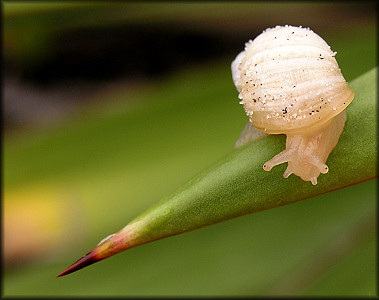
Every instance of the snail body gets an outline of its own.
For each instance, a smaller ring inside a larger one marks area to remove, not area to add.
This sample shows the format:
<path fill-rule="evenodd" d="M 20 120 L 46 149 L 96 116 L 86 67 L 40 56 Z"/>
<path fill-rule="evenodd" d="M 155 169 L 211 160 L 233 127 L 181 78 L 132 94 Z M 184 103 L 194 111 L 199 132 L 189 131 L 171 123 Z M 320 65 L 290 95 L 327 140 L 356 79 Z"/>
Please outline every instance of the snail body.
<path fill-rule="evenodd" d="M 269 134 L 286 134 L 286 149 L 275 156 L 264 164 L 263 169 L 269 172 L 273 166 L 288 162 L 288 166 L 283 175 L 286 179 L 292 173 L 315 185 L 320 174 L 329 172 L 326 161 L 330 153 L 336 145 L 341 134 L 346 120 L 345 108 L 350 104 L 354 97 L 354 92 L 350 89 L 339 68 L 335 57 L 336 53 L 331 50 L 329 45 L 319 36 L 308 28 L 297 27 L 286 25 L 267 29 L 253 40 L 246 43 L 244 51 L 238 54 L 231 66 L 234 83 L 239 93 L 240 102 L 243 106 L 249 121 L 236 144 L 237 148 L 245 143 Z"/>

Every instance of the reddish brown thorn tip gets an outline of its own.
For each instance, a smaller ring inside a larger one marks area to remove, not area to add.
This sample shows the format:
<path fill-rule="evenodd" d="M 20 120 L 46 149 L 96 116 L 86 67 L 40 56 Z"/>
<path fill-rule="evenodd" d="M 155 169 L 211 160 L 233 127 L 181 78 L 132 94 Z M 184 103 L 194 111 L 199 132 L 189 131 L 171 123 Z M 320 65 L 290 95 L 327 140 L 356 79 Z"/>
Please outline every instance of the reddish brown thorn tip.
<path fill-rule="evenodd" d="M 95 253 L 96 252 L 92 251 L 90 252 L 81 258 L 69 267 L 59 274 L 58 273 L 57 277 L 60 277 L 71 273 L 81 269 L 90 265 L 100 260 L 102 260 L 102 258 L 96 258 Z"/>

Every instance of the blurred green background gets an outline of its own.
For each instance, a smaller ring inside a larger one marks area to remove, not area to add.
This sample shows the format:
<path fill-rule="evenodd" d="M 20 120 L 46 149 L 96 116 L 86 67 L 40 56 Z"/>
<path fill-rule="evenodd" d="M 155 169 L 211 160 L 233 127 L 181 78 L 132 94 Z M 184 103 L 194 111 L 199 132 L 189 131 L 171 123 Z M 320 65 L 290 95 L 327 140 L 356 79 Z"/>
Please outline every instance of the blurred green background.
<path fill-rule="evenodd" d="M 56 279 L 58 273 L 93 248 L 104 237 L 119 230 L 140 213 L 170 193 L 193 176 L 233 150 L 234 143 L 247 120 L 231 78 L 230 63 L 247 42 L 268 27 L 287 24 L 309 27 L 330 43 L 345 78 L 349 81 L 376 66 L 377 43 L 376 6 L 371 2 L 347 3 L 265 2 L 185 2 L 181 3 L 117 2 L 3 2 L 3 118 L 3 296 L 86 296 L 169 296 L 228 295 L 245 296 L 270 295 L 377 296 L 376 249 L 376 179 L 286 206 L 242 217 L 134 248 L 68 276 Z"/>

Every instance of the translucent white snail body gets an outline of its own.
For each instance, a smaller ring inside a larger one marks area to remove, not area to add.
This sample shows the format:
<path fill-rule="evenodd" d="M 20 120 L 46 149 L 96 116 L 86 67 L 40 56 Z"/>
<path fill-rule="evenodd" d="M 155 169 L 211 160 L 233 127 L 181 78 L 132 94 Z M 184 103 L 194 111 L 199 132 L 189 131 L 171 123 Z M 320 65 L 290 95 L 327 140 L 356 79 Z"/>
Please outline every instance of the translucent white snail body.
<path fill-rule="evenodd" d="M 290 26 L 286 25 L 267 29 L 253 40 L 246 43 L 244 51 L 238 54 L 231 66 L 234 83 L 239 93 L 239 97 L 249 120 L 235 146 L 239 147 L 248 142 L 269 134 L 286 134 L 286 149 L 264 163 L 263 170 L 270 171 L 274 166 L 288 162 L 288 166 L 283 175 L 286 179 L 292 173 L 316 186 L 318 176 L 329 171 L 326 161 L 330 153 L 336 145 L 341 134 L 346 120 L 345 108 L 350 104 L 354 97 L 354 93 L 348 85 L 341 72 L 335 58 L 336 52 L 331 51 L 330 46 L 319 36 L 308 28 Z"/>

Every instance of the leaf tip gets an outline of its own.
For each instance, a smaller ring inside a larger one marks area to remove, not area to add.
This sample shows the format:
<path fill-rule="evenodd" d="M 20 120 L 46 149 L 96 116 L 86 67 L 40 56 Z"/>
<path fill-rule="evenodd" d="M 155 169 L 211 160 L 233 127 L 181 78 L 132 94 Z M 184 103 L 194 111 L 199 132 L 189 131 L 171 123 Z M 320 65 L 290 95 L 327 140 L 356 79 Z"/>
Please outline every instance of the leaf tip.
<path fill-rule="evenodd" d="M 110 235 L 103 239 L 93 250 L 82 257 L 69 267 L 57 275 L 57 278 L 64 276 L 81 269 L 86 267 L 94 263 L 114 255 L 130 248 L 137 245 L 139 243 L 133 243 L 134 241 L 131 233 L 133 232 L 132 226 L 127 226 L 122 230 L 115 234 Z"/>
<path fill-rule="evenodd" d="M 96 257 L 96 251 L 95 253 L 96 247 L 94 250 L 88 253 L 81 258 L 69 267 L 57 275 L 57 278 L 64 276 L 81 269 L 94 263 L 104 258 L 100 258 Z"/>

